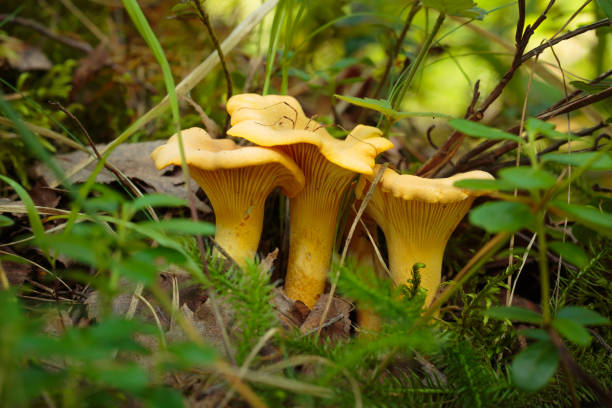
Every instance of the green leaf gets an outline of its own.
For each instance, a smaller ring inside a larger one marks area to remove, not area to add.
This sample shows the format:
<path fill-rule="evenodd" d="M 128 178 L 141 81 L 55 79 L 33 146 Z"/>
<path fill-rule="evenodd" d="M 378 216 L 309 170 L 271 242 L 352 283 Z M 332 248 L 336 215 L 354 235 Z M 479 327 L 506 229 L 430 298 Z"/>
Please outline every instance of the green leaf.
<path fill-rule="evenodd" d="M 517 136 L 498 129 L 489 127 L 478 123 L 463 119 L 453 119 L 448 122 L 450 126 L 463 133 L 470 136 L 494 140 L 508 140 L 523 143 L 523 140 Z"/>
<path fill-rule="evenodd" d="M 535 216 L 531 212 L 529 207 L 523 203 L 499 201 L 501 202 L 488 202 L 472 210 L 469 215 L 469 219 L 471 223 L 493 233 L 504 232 L 514 232 L 526 227 L 534 224 L 535 220 Z"/>
<path fill-rule="evenodd" d="M 585 346 L 589 345 L 592 339 L 591 335 L 588 332 L 582 325 L 572 320 L 566 319 L 562 319 L 558 318 L 553 320 L 552 324 L 562 336 L 566 338 L 570 341 L 580 346 Z"/>
<path fill-rule="evenodd" d="M 469 12 L 476 7 L 476 3 L 471 0 L 423 0 L 422 2 L 425 7 L 432 8 L 443 14 L 467 17 L 473 16 Z"/>
<path fill-rule="evenodd" d="M 553 201 L 552 205 L 567 214 L 570 218 L 591 228 L 598 231 L 607 236 L 612 237 L 612 214 L 587 206 L 573 204 L 569 204 L 559 201 Z"/>
<path fill-rule="evenodd" d="M 395 111 L 388 100 L 368 98 L 361 98 L 349 96 L 337 95 L 336 93 L 335 97 L 339 99 L 352 104 L 358 106 L 373 110 L 379 112 L 385 116 L 392 117 Z"/>
<path fill-rule="evenodd" d="M 600 92 L 610 87 L 610 83 L 601 83 L 589 84 L 585 82 L 581 81 L 571 81 L 570 84 L 576 88 L 585 92 L 589 94 L 595 94 Z"/>
<path fill-rule="evenodd" d="M 170 219 L 168 220 L 162 220 L 158 222 L 144 222 L 139 224 L 139 225 L 148 229 L 170 233 L 179 234 L 198 235 L 212 235 L 215 231 L 215 226 L 209 223 L 198 221 L 198 222 L 188 219 Z"/>
<path fill-rule="evenodd" d="M 109 363 L 101 367 L 89 371 L 89 375 L 98 382 L 108 386 L 115 387 L 124 390 L 133 392 L 142 390 L 146 387 L 149 381 L 148 375 L 144 368 L 136 364 L 122 365 L 115 363 Z"/>
<path fill-rule="evenodd" d="M 597 0 L 597 2 L 599 6 L 609 19 L 612 20 L 612 3 L 608 0 Z"/>
<path fill-rule="evenodd" d="M 156 265 L 135 257 L 130 257 L 114 264 L 114 269 L 122 275 L 136 282 L 141 282 L 147 285 L 154 283 L 157 275 L 157 269 Z"/>
<path fill-rule="evenodd" d="M 158 387 L 156 388 L 147 390 L 143 393 L 147 403 L 147 407 L 154 408 L 182 408 L 184 407 L 182 394 L 178 391 L 169 387 Z"/>
<path fill-rule="evenodd" d="M 0 227 L 5 227 L 10 226 L 14 224 L 14 221 L 10 218 L 3 215 L 0 215 Z"/>
<path fill-rule="evenodd" d="M 542 329 L 526 328 L 528 329 L 523 329 L 517 332 L 520 334 L 528 338 L 534 339 L 536 340 L 547 341 L 551 338 L 548 332 Z"/>
<path fill-rule="evenodd" d="M 576 153 L 549 153 L 541 156 L 541 160 L 544 162 L 553 162 L 575 166 L 584 166 L 588 164 L 590 169 L 597 170 L 612 170 L 612 155 L 608 153 L 605 153 L 598 158 L 593 162 L 589 164 L 594 157 L 600 153 L 596 152 L 578 152 Z"/>
<path fill-rule="evenodd" d="M 555 252 L 563 257 L 565 260 L 579 268 L 583 268 L 589 264 L 590 260 L 584 250 L 578 246 L 572 243 L 568 242 L 557 241 L 553 241 L 548 243 L 549 247 Z"/>
<path fill-rule="evenodd" d="M 562 319 L 571 320 L 584 326 L 597 325 L 606 325 L 610 324 L 610 320 L 595 311 L 581 307 L 575 306 L 567 306 L 558 311 L 556 318 Z"/>
<path fill-rule="evenodd" d="M 524 322 L 536 324 L 540 324 L 542 318 L 539 314 L 527 309 L 519 307 L 513 306 L 505 307 L 507 306 L 501 306 L 497 307 L 493 307 L 485 311 L 484 314 L 494 319 L 503 320 L 507 319 L 513 321 Z"/>
<path fill-rule="evenodd" d="M 51 236 L 44 236 L 36 241 L 42 248 L 55 250 L 59 253 L 79 262 L 89 265 L 101 268 L 108 258 L 107 243 L 99 240 L 86 239 L 80 235 L 60 235 L 56 234 Z"/>
<path fill-rule="evenodd" d="M 500 177 L 507 182 L 517 188 L 529 190 L 546 189 L 551 187 L 556 183 L 556 179 L 553 175 L 546 171 L 541 169 L 536 169 L 525 166 L 521 166 L 519 167 L 513 167 L 502 169 L 499 173 Z"/>
<path fill-rule="evenodd" d="M 392 108 L 390 103 L 388 100 L 384 100 L 368 98 L 360 98 L 349 96 L 335 95 L 336 98 L 352 104 L 358 106 L 376 111 L 389 118 L 395 121 L 409 117 L 437 117 L 450 119 L 452 116 L 440 113 L 432 112 L 407 112 L 397 111 Z"/>
<path fill-rule="evenodd" d="M 534 140 L 537 135 L 542 135 L 550 139 L 555 140 L 575 140 L 579 137 L 566 133 L 559 132 L 555 130 L 555 125 L 535 118 L 528 118 L 525 123 L 525 127 L 527 132 L 531 134 Z"/>
<path fill-rule="evenodd" d="M 464 179 L 456 181 L 453 185 L 456 187 L 475 190 L 513 191 L 515 187 L 510 183 L 505 180 L 494 180 L 472 179 Z"/>
<path fill-rule="evenodd" d="M 516 356 L 511 365 L 511 372 L 513 383 L 520 388 L 527 391 L 536 391 L 545 386 L 556 372 L 559 362 L 559 356 L 554 346 L 548 341 L 540 341 L 529 346 Z"/>
<path fill-rule="evenodd" d="M 181 343 L 174 343 L 168 347 L 168 352 L 172 353 L 173 355 L 184 368 L 199 366 L 204 366 L 213 364 L 217 358 L 217 354 L 213 348 L 200 346 L 192 342 L 183 342 Z"/>
<path fill-rule="evenodd" d="M 130 203 L 131 208 L 135 212 L 147 207 L 172 207 L 187 206 L 188 204 L 186 200 L 181 198 L 169 195 L 161 194 L 149 194 L 137 198 Z"/>
<path fill-rule="evenodd" d="M 28 217 L 29 222 L 35 237 L 39 239 L 43 238 L 45 234 L 44 228 L 36 209 L 33 201 L 29 195 L 26 191 L 20 184 L 9 178 L 0 174 L 0 179 L 10 185 L 17 194 L 25 206 L 27 211 Z"/>

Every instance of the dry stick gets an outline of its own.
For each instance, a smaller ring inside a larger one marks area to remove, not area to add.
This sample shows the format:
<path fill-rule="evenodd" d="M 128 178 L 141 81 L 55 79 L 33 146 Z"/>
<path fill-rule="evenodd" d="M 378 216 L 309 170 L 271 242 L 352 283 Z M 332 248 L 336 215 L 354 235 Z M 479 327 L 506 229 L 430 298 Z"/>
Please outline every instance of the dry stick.
<path fill-rule="evenodd" d="M 206 130 L 212 138 L 217 138 L 219 134 L 219 130 L 218 126 L 204 111 L 201 106 L 197 103 L 188 95 L 185 95 L 181 98 L 194 108 L 200 117 L 202 122 L 206 129 Z"/>
<path fill-rule="evenodd" d="M 103 160 L 94 142 L 86 129 L 78 119 L 60 103 L 57 101 L 51 101 L 50 104 L 56 107 L 63 112 L 77 124 L 85 136 L 96 157 L 99 161 Z M 129 178 L 113 165 L 107 161 L 104 162 L 104 166 L 115 175 L 120 182 L 125 186 L 137 197 L 143 196 L 142 192 L 133 184 Z M 158 221 L 160 220 L 151 206 L 147 205 L 146 207 L 147 211 L 154 221 Z"/>
<path fill-rule="evenodd" d="M 240 369 L 238 376 L 239 379 L 243 379 L 243 378 L 252 362 L 261 349 L 262 349 L 272 336 L 278 332 L 278 328 L 271 328 L 260 338 L 247 357 L 244 362 Z M 234 390 L 230 390 L 225 397 L 217 407 L 218 408 L 224 408 L 229 402 L 232 398 L 234 394 Z"/>
<path fill-rule="evenodd" d="M 86 53 L 90 53 L 93 49 L 89 44 L 67 37 L 62 36 L 53 32 L 38 22 L 33 20 L 2 13 L 0 16 L 0 22 L 4 23 L 4 20 L 8 19 L 8 23 L 13 23 L 28 27 L 55 41 L 59 42 Z"/>
<path fill-rule="evenodd" d="M 525 7 L 524 0 L 518 1 L 519 11 L 519 17 L 515 37 L 516 45 L 516 49 L 510 69 L 506 73 L 501 79 L 497 86 L 493 89 L 482 104 L 478 111 L 474 112 L 471 119 L 480 120 L 485 112 L 495 100 L 499 97 L 522 63 L 526 61 L 523 54 L 533 33 L 546 18 L 548 12 L 556 0 L 551 0 L 544 11 L 540 15 L 533 25 L 528 25 L 523 31 L 525 16 Z M 455 155 L 466 136 L 460 132 L 454 131 L 447 141 L 434 156 L 429 159 L 416 173 L 416 175 L 427 176 L 432 176 Z"/>
<path fill-rule="evenodd" d="M 391 273 L 388 267 L 384 261 L 383 257 L 374 238 L 370 232 L 364 221 L 361 218 L 359 221 L 362 227 L 365 231 L 368 238 L 375 252 L 377 259 L 386 272 L 388 277 L 391 277 Z M 356 211 L 353 204 L 352 209 L 356 214 Z"/>
<path fill-rule="evenodd" d="M 71 0 L 60 0 L 63 5 L 76 16 L 79 21 L 102 43 L 108 43 L 108 38 L 90 19 L 73 4 Z"/>
<path fill-rule="evenodd" d="M 562 362 L 567 366 L 572 375 L 579 379 L 596 393 L 603 406 L 610 407 L 612 406 L 612 392 L 605 390 L 600 383 L 581 368 L 573 359 L 571 353 L 567 348 L 558 333 L 554 329 L 549 328 L 548 332 L 553 345 L 554 345 L 558 352 Z"/>
<path fill-rule="evenodd" d="M 612 86 L 596 94 L 588 95 L 581 98 L 567 103 L 552 111 L 536 115 L 537 118 L 545 121 L 559 115 L 573 111 L 584 107 L 608 98 L 612 96 Z M 516 148 L 515 142 L 509 142 L 501 146 L 489 154 L 481 157 L 477 157 L 470 161 L 466 161 L 462 164 L 457 164 L 453 171 L 464 171 L 467 169 L 479 167 L 488 164 L 492 164 L 496 158 Z M 470 152 L 466 153 L 473 157 L 477 153 L 485 151 L 496 144 L 496 141 L 487 141 L 482 143 Z M 519 128 L 515 127 L 508 130 L 508 133 L 516 133 Z"/>
<path fill-rule="evenodd" d="M 197 8 L 200 19 L 207 29 L 216 50 L 217 50 L 225 77 L 227 88 L 227 101 L 232 96 L 233 92 L 233 86 L 231 76 L 227 67 L 223 51 L 213 30 L 209 18 L 208 14 L 204 11 L 201 4 L 201 0 L 192 0 L 192 2 L 195 6 Z M 226 116 L 223 133 L 225 135 L 229 126 L 229 113 L 227 113 Z"/>
<path fill-rule="evenodd" d="M 567 143 L 567 140 L 559 140 L 538 152 L 536 156 L 540 157 L 545 154 L 556 151 L 562 146 Z M 584 129 L 578 132 L 572 134 L 575 136 L 586 136 L 591 134 L 598 130 L 608 126 L 603 122 L 601 122 L 592 127 Z M 499 163 L 487 168 L 492 172 L 496 172 L 503 168 L 508 167 L 511 165 L 515 165 L 515 161 L 508 161 Z M 521 164 L 524 165 L 529 164 L 529 160 L 526 156 L 521 159 Z M 491 156 L 491 158 L 486 161 L 490 163 L 495 162 L 498 156 Z M 603 133 L 596 138 L 600 138 L 602 137 L 607 139 L 611 138 L 607 134 Z M 594 151 L 598 148 L 597 143 L 596 142 L 592 149 L 588 149 Z M 539 137 L 535 140 L 539 140 L 543 137 Z"/>
<path fill-rule="evenodd" d="M 340 267 L 344 266 L 344 263 L 350 242 L 354 233 L 356 226 L 373 194 L 376 186 L 382 177 L 383 174 L 387 168 L 389 163 L 385 163 L 379 170 L 368 191 L 362 202 L 349 231 L 343 250 L 340 261 Z M 321 330 L 328 313 L 337 284 L 340 272 L 339 268 L 330 289 L 327 301 L 318 326 L 317 334 L 317 338 L 320 336 Z"/>
<path fill-rule="evenodd" d="M 559 253 L 559 258 L 557 266 L 557 273 L 555 287 L 553 290 L 553 298 L 557 300 L 554 304 L 558 304 L 558 300 L 560 284 L 561 269 L 563 262 L 563 255 Z M 551 45 L 550 49 L 557 63 L 562 76 L 564 88 L 564 94 L 567 99 L 568 93 L 564 70 L 562 69 L 561 62 L 552 46 Z M 562 241 L 565 242 L 567 234 L 568 217 L 564 217 Z M 586 0 L 586 2 L 569 18 L 564 27 L 568 25 L 571 20 L 577 15 L 579 11 L 583 9 L 591 0 Z M 567 203 L 571 203 L 571 184 L 568 184 L 567 189 Z M 571 126 L 569 112 L 566 116 L 567 122 L 567 131 L 570 132 Z M 571 174 L 572 166 L 568 164 L 567 168 L 568 178 L 571 178 Z M 568 137 L 568 154 L 571 155 L 571 145 Z M 573 382 L 570 376 L 569 381 L 573 392 Z M 553 37 L 553 38 L 563 30 L 561 28 Z M 559 177 L 563 177 L 564 173 Z M 576 396 L 573 393 L 572 396 Z"/>
<path fill-rule="evenodd" d="M 567 33 L 558 37 L 554 38 L 547 42 L 535 48 L 524 54 L 522 58 L 522 63 L 534 56 L 541 53 L 546 49 L 557 44 L 558 43 L 589 31 L 602 27 L 608 26 L 611 24 L 610 19 L 606 18 L 574 30 Z"/>
<path fill-rule="evenodd" d="M 4 290 L 8 290 L 10 287 L 10 285 L 5 271 L 3 267 L 1 261 L 0 264 L 0 284 L 2 285 L 2 289 Z"/>
<path fill-rule="evenodd" d="M 395 46 L 389 55 L 386 63 L 385 70 L 381 79 L 379 82 L 374 94 L 373 98 L 378 98 L 382 89 L 387 81 L 389 75 L 394 62 L 400 51 L 404 40 L 411 25 L 413 19 L 421 7 L 420 1 L 415 0 L 407 17 L 403 27 L 402 31 L 397 39 Z"/>
<path fill-rule="evenodd" d="M 268 0 L 243 20 L 221 44 L 222 50 L 226 54 L 236 47 L 241 40 L 275 7 L 279 0 Z M 131 136 L 139 129 L 157 117 L 169 107 L 169 99 L 167 95 L 161 101 L 133 123 L 100 152 L 106 160 L 111 152 Z M 186 94 L 192 89 L 212 70 L 219 61 L 218 53 L 216 51 L 212 53 L 176 86 L 176 91 L 178 97 Z M 66 177 L 71 177 L 88 165 L 93 162 L 93 159 L 89 158 L 76 165 L 66 173 Z M 49 184 L 52 187 L 56 187 L 61 183 L 58 179 Z"/>
<path fill-rule="evenodd" d="M 86 153 L 90 154 L 92 153 L 80 144 L 69 138 L 63 135 L 49 129 L 32 124 L 28 122 L 22 121 L 21 123 L 32 132 L 49 139 L 55 140 L 68 146 Z M 12 120 L 5 117 L 0 117 L 0 125 L 4 125 L 14 127 L 16 127 L 16 125 Z"/>
<path fill-rule="evenodd" d="M 525 120 L 527 107 L 527 103 L 535 70 L 537 63 L 538 56 L 536 56 L 536 60 L 532 66 L 529 77 L 521 115 L 518 134 L 521 135 L 523 132 L 523 128 Z M 510 238 L 508 261 L 508 268 L 511 268 L 513 264 L 514 251 L 515 235 L 513 234 Z M 517 144 L 515 167 L 520 166 L 521 156 L 521 144 Z M 512 287 L 512 274 L 510 273 L 507 278 L 508 287 Z M 511 300 L 510 292 L 506 291 L 506 304 L 509 305 Z M 518 190 L 516 187 L 513 192 L 515 199 L 518 195 Z"/>

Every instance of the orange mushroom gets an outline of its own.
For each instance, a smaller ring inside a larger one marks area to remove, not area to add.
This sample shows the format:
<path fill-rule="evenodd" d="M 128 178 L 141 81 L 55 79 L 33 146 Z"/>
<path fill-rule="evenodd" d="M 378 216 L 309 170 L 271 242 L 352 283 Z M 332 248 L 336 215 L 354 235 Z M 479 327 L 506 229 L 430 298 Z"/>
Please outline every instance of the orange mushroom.
<path fill-rule="evenodd" d="M 431 179 L 399 174 L 394 170 L 386 169 L 369 202 L 366 213 L 375 220 L 384 232 L 387 244 L 391 276 L 396 284 L 406 284 L 412 277 L 413 264 L 424 263 L 425 267 L 421 269 L 421 286 L 427 290 L 426 305 L 430 304 L 440 283 L 443 257 L 447 241 L 479 193 L 475 191 L 454 187 L 452 183 L 464 179 L 494 179 L 491 175 L 482 171 L 473 171 L 442 179 Z M 359 199 L 365 194 L 372 178 L 362 177 L 356 189 L 356 193 Z"/>
<path fill-rule="evenodd" d="M 191 176 L 202 188 L 211 202 L 216 218 L 216 230 L 215 239 L 228 254 L 242 266 L 246 259 L 254 259 L 262 231 L 265 199 L 275 187 L 280 186 L 289 197 L 295 196 L 304 186 L 304 175 L 292 159 L 283 153 L 275 150 L 256 146 L 244 147 L 238 146 L 230 139 L 213 139 L 201 128 L 191 128 L 181 132 L 186 160 Z M 162 169 L 170 165 L 180 165 L 181 161 L 177 135 L 175 134 L 163 145 L 154 150 L 151 156 L 157 168 Z"/>
<path fill-rule="evenodd" d="M 331 259 L 337 217 L 342 198 L 356 172 L 372 176 L 375 156 L 394 146 L 389 140 L 381 137 L 381 132 L 376 128 L 360 125 L 354 128 L 344 140 L 337 139 L 331 136 L 324 127 L 306 116 L 298 102 L 292 97 L 275 95 L 263 96 L 252 94 L 235 95 L 227 102 L 227 109 L 231 116 L 232 127 L 228 131 L 229 135 L 243 138 L 262 146 L 275 146 L 291 157 L 305 173 L 305 189 L 290 200 L 290 249 L 285 285 L 286 295 L 295 300 L 300 300 L 311 308 L 323 291 Z"/>

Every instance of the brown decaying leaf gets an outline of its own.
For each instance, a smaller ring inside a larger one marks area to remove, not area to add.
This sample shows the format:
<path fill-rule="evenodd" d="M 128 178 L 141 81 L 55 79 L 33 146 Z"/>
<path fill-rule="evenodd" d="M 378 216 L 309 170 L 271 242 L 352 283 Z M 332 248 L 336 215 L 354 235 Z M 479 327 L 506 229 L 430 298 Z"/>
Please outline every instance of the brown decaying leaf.
<path fill-rule="evenodd" d="M 327 318 L 323 325 L 324 327 L 321 332 L 321 337 L 329 337 L 333 339 L 347 338 L 350 333 L 350 323 L 349 315 L 353 307 L 350 302 L 338 297 L 333 297 L 327 316 Z M 304 334 L 308 334 L 316 331 L 327 303 L 328 294 L 323 294 L 317 301 L 315 305 L 301 326 L 300 331 Z M 339 318 L 339 320 L 329 326 L 325 327 L 328 323 Z"/>
<path fill-rule="evenodd" d="M 145 193 L 156 192 L 184 198 L 188 198 L 184 185 L 184 179 L 180 169 L 159 171 L 155 167 L 150 155 L 155 148 L 165 143 L 165 140 L 123 144 L 114 150 L 108 159 L 129 178 L 140 180 L 150 187 Z M 68 170 L 87 157 L 84 152 L 73 152 L 54 156 L 57 162 L 63 170 Z M 71 181 L 75 183 L 84 183 L 91 174 L 95 166 L 94 162 L 73 176 Z M 42 164 L 38 164 L 34 170 L 48 183 L 55 179 L 51 171 Z M 95 180 L 99 183 L 107 184 L 116 180 L 115 176 L 107 169 L 103 169 Z M 198 187 L 196 183 L 190 183 L 197 209 L 207 213 L 211 212 L 210 208 L 204 203 L 195 197 L 195 193 Z M 104 150 L 104 145 L 97 145 L 99 151 Z"/>
<path fill-rule="evenodd" d="M 73 77 L 73 87 L 71 91 L 71 98 L 81 88 L 102 68 L 110 62 L 110 55 L 107 45 L 101 43 L 90 53 L 78 61 L 78 64 Z"/>
<path fill-rule="evenodd" d="M 8 36 L 3 38 L 0 44 L 0 54 L 4 55 L 4 58 L 0 58 L 0 66 L 5 62 L 11 67 L 19 71 L 47 70 L 51 69 L 52 64 L 48 57 L 37 47 L 31 45 L 17 38 Z"/>
<path fill-rule="evenodd" d="M 0 262 L 5 273 L 11 286 L 22 285 L 29 274 L 32 270 L 31 266 L 25 264 L 9 261 L 4 260 Z"/>

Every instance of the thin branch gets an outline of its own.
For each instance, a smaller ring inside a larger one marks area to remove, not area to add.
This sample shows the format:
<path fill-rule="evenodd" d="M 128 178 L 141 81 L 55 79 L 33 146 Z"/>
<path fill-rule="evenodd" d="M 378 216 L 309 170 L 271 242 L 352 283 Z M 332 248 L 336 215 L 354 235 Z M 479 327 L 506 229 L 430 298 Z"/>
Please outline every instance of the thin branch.
<path fill-rule="evenodd" d="M 610 26 L 610 19 L 606 18 L 598 21 L 594 23 L 581 27 L 575 30 L 569 32 L 558 37 L 556 37 L 529 51 L 522 56 L 521 62 L 524 62 L 536 55 L 540 54 L 542 52 L 546 49 L 558 43 L 584 33 L 601 27 Z"/>
<path fill-rule="evenodd" d="M 385 70 L 381 79 L 378 84 L 374 94 L 373 98 L 378 98 L 383 88 L 386 83 L 392 68 L 393 64 L 399 53 L 404 40 L 407 33 L 415 16 L 420 9 L 421 5 L 420 1 L 415 0 L 412 6 L 404 24 L 402 31 L 397 39 L 395 46 L 390 53 L 386 63 Z"/>
<path fill-rule="evenodd" d="M 529 41 L 535 31 L 546 18 L 548 12 L 556 0 L 550 0 L 547 6 L 534 23 L 524 28 L 525 10 L 524 0 L 518 1 L 519 15 L 515 36 L 516 43 L 514 56 L 510 67 L 500 80 L 496 86 L 489 94 L 482 103 L 479 108 L 472 113 L 467 119 L 478 121 L 484 116 L 484 113 L 501 94 L 523 62 L 522 58 Z M 454 131 L 441 148 L 424 165 L 419 168 L 415 174 L 419 176 L 431 177 L 454 156 L 466 137 L 462 132 Z"/>
<path fill-rule="evenodd" d="M 102 157 L 87 130 L 77 118 L 60 103 L 56 101 L 50 101 L 50 104 L 56 107 L 63 112 L 78 125 L 82 132 L 85 136 L 96 157 L 99 161 L 103 161 Z M 116 167 L 107 161 L 104 161 L 104 167 L 113 173 L 119 182 L 129 189 L 134 196 L 139 197 L 143 195 L 133 182 Z M 146 206 L 147 211 L 154 220 L 158 221 L 159 219 L 151 206 Z"/>
<path fill-rule="evenodd" d="M 224 73 L 227 87 L 227 97 L 228 101 L 233 94 L 233 86 L 231 76 L 226 63 L 222 48 L 214 32 L 207 13 L 203 9 L 201 4 L 201 0 L 192 0 L 192 2 L 197 9 L 199 17 L 202 22 L 206 27 L 216 50 L 217 50 L 222 68 Z M 229 115 L 227 113 L 224 128 L 224 135 L 227 130 L 229 126 Z"/>
<path fill-rule="evenodd" d="M 9 14 L 0 14 L 0 23 L 4 23 L 8 19 L 7 23 L 12 23 L 31 28 L 43 35 L 53 40 L 84 52 L 89 53 L 93 51 L 93 47 L 84 42 L 67 37 L 65 37 L 53 32 L 37 21 L 21 17 L 13 16 Z"/>

